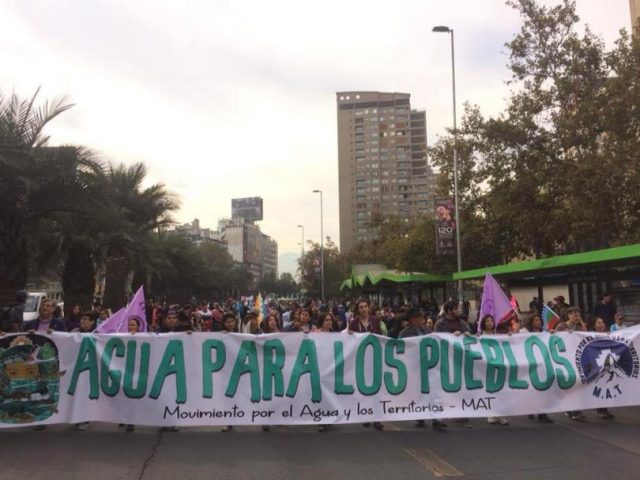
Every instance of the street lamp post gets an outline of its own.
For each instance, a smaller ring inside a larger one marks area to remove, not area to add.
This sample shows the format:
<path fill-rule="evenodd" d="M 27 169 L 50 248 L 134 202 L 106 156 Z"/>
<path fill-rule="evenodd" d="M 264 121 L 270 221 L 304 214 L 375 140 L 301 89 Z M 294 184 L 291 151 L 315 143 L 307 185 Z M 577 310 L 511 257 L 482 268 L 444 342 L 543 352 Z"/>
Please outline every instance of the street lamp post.
<path fill-rule="evenodd" d="M 320 211 L 321 241 L 320 245 L 321 253 L 321 299 L 324 303 L 325 295 L 324 267 L 324 245 L 323 222 L 323 192 L 318 189 L 314 190 L 313 189 L 313 193 L 320 193 Z"/>
<path fill-rule="evenodd" d="M 462 265 L 460 235 L 460 228 L 461 224 L 459 212 L 459 202 L 458 179 L 459 175 L 457 157 L 457 126 L 456 103 L 455 61 L 454 36 L 454 30 L 446 26 L 435 26 L 431 31 L 439 33 L 449 33 L 451 40 L 452 85 L 453 101 L 453 135 L 454 139 L 453 148 L 454 192 L 456 227 L 457 264 L 457 271 L 462 272 Z M 458 301 L 462 309 L 463 296 L 462 285 L 462 280 L 458 279 Z"/>
<path fill-rule="evenodd" d="M 301 278 L 302 278 L 304 274 L 304 226 L 302 225 L 296 225 L 298 226 L 296 227 L 301 229 L 301 244 L 300 242 L 301 248 L 301 264 L 300 262 Z"/>

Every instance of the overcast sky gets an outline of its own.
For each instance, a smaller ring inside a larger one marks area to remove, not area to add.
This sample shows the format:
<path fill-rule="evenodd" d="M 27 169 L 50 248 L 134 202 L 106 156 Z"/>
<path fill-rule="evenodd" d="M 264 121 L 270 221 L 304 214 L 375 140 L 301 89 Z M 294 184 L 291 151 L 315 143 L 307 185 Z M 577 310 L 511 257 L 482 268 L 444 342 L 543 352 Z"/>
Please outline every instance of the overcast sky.
<path fill-rule="evenodd" d="M 455 29 L 458 103 L 466 101 L 479 104 L 487 114 L 499 111 L 507 92 L 504 82 L 508 77 L 504 44 L 518 31 L 519 17 L 501 0 L 398 0 L 394 1 L 349 0 L 314 2 L 297 1 L 165 0 L 0 0 L 0 91 L 27 96 L 42 85 L 43 99 L 67 95 L 77 106 L 51 124 L 52 144 L 82 144 L 113 160 L 127 163 L 143 161 L 149 166 L 151 180 L 163 182 L 182 197 L 182 208 L 175 216 L 181 224 L 198 217 L 202 226 L 216 228 L 218 218 L 229 216 L 231 197 L 260 196 L 264 199 L 263 231 L 277 240 L 281 257 L 280 271 L 293 271 L 301 234 L 295 225 L 304 224 L 307 239 L 320 240 L 319 197 L 310 191 L 317 188 L 324 191 L 324 233 L 338 241 L 338 187 L 335 92 L 347 89 L 410 92 L 412 108 L 427 109 L 428 141 L 432 144 L 451 122 L 450 50 L 447 35 L 431 33 L 431 26 L 443 24 Z M 629 0 L 577 0 L 580 17 L 611 46 L 620 28 L 630 28 Z"/>

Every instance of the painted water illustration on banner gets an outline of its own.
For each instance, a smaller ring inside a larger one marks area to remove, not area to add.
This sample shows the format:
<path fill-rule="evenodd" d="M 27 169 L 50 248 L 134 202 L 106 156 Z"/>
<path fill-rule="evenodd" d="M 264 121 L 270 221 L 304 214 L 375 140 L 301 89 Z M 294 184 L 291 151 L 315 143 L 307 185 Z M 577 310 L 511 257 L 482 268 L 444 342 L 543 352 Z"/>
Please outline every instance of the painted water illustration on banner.
<path fill-rule="evenodd" d="M 60 376 L 59 367 L 58 350 L 54 342 L 44 336 L 35 334 L 4 337 L 0 339 L 0 422 L 4 423 L 21 424 L 42 421 L 56 413 L 60 394 L 59 381 Z"/>

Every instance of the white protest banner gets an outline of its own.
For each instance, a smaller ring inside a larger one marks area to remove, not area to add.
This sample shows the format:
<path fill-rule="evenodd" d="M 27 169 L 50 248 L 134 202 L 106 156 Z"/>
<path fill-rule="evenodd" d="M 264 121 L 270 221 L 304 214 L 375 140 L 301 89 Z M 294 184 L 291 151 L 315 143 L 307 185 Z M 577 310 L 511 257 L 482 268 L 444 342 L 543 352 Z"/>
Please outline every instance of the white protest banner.
<path fill-rule="evenodd" d="M 176 334 L 16 334 L 0 337 L 0 427 L 93 421 L 162 426 L 343 423 L 442 418 L 504 416 L 640 404 L 639 362 L 637 352 L 640 328 L 630 328 L 609 335 L 588 333 L 532 334 L 474 337 L 437 334 L 400 340 L 366 334 L 331 333 L 254 335 L 210 333 Z"/>

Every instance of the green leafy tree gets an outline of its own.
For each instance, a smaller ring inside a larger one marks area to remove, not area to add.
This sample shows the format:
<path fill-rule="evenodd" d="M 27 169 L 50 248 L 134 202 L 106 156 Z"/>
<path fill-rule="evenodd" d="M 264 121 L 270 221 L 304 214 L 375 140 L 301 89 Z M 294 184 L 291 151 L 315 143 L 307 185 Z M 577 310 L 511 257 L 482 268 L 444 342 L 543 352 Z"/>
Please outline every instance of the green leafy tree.
<path fill-rule="evenodd" d="M 48 124 L 73 105 L 63 98 L 37 105 L 39 89 L 30 99 L 21 99 L 16 95 L 7 96 L 0 94 L 0 300 L 12 299 L 17 289 L 24 288 L 28 276 L 40 265 L 55 263 L 59 249 L 53 240 L 54 233 L 60 229 L 60 215 L 82 210 L 88 199 L 84 173 L 96 168 L 96 162 L 74 147 L 48 147 L 49 137 L 43 132 Z"/>
<path fill-rule="evenodd" d="M 286 297 L 290 297 L 295 295 L 299 293 L 299 287 L 295 280 L 293 275 L 288 272 L 282 272 L 277 282 L 277 286 L 276 291 L 279 295 Z"/>
<path fill-rule="evenodd" d="M 580 32 L 574 2 L 566 0 L 553 7 L 542 6 L 533 0 L 513 0 L 506 2 L 521 14 L 521 31 L 507 44 L 512 91 L 504 111 L 494 117 L 483 117 L 479 108 L 467 105 L 458 135 L 460 166 L 461 215 L 465 268 L 526 257 L 552 255 L 638 241 L 638 201 L 637 184 L 639 171 L 637 110 L 640 106 L 638 95 L 638 39 L 630 39 L 623 31 L 614 49 L 607 52 L 602 41 L 587 28 Z M 452 136 L 450 132 L 431 149 L 432 162 L 441 170 L 440 194 L 450 195 L 453 189 L 451 152 Z M 488 247 L 496 253 L 487 256 L 483 250 Z"/>
<path fill-rule="evenodd" d="M 347 274 L 347 263 L 345 258 L 341 254 L 338 248 L 331 238 L 327 236 L 324 248 L 325 293 L 325 298 L 337 298 L 340 293 L 339 289 Z M 301 273 L 302 280 L 301 285 L 308 295 L 315 297 L 320 297 L 321 293 L 321 277 L 319 272 L 316 273 L 316 263 L 320 261 L 321 256 L 320 247 L 320 243 L 308 242 L 309 247 L 305 252 L 304 257 L 298 261 L 298 269 Z"/>
<path fill-rule="evenodd" d="M 104 303 L 112 308 L 118 308 L 125 304 L 128 287 L 127 279 L 131 272 L 134 258 L 144 251 L 154 230 L 172 224 L 171 213 L 178 208 L 178 202 L 175 196 L 167 190 L 164 184 L 155 184 L 145 188 L 143 186 L 148 168 L 140 162 L 129 166 L 121 165 L 110 165 L 102 181 L 108 200 L 107 218 L 111 220 L 109 232 L 106 237 L 105 286 Z"/>

